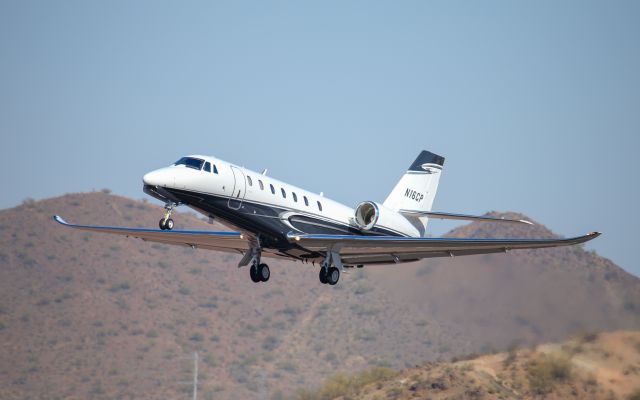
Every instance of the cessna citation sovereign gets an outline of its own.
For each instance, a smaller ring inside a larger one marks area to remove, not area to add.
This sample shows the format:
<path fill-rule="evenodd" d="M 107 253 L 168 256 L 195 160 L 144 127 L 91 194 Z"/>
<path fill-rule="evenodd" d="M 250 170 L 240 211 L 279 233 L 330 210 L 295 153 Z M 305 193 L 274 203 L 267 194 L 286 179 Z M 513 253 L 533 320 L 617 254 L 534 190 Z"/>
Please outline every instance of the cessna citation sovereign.
<path fill-rule="evenodd" d="M 287 258 L 320 265 L 319 280 L 325 284 L 336 285 L 344 268 L 376 264 L 397 264 L 433 257 L 446 257 L 503 252 L 518 249 L 555 247 L 582 243 L 599 236 L 598 232 L 568 239 L 515 239 L 439 238 L 425 237 L 428 221 L 432 218 L 532 224 L 528 221 L 438 212 L 431 211 L 445 158 L 427 151 L 422 151 L 383 202 L 363 201 L 354 209 L 325 197 L 268 177 L 266 171 L 258 173 L 213 157 L 196 155 L 183 157 L 170 166 L 147 173 L 143 178 L 144 192 L 166 203 L 164 216 L 159 221 L 159 229 L 150 229 L 73 225 L 54 215 L 55 220 L 63 225 L 83 230 L 116 234 L 156 242 L 243 254 L 238 267 L 250 265 L 250 277 L 255 282 L 266 282 L 270 276 L 269 266 L 262 262 L 262 257 Z M 177 205 L 186 205 L 210 218 L 218 220 L 235 231 L 218 232 L 173 230 L 172 212 Z"/>

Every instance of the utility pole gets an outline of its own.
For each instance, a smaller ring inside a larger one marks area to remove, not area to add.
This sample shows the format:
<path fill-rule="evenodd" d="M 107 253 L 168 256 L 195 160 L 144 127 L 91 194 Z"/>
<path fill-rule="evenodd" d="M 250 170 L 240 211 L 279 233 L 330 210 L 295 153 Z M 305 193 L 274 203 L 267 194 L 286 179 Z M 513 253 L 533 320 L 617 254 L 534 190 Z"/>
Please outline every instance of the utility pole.
<path fill-rule="evenodd" d="M 194 353 L 194 366 L 193 387 L 193 400 L 197 400 L 197 396 L 198 378 L 198 354 L 196 350 Z"/>
<path fill-rule="evenodd" d="M 198 354 L 196 350 L 193 354 L 193 379 L 190 381 L 178 382 L 181 384 L 185 384 L 191 385 L 193 386 L 192 393 L 192 398 L 193 400 L 197 400 L 198 378 Z"/>

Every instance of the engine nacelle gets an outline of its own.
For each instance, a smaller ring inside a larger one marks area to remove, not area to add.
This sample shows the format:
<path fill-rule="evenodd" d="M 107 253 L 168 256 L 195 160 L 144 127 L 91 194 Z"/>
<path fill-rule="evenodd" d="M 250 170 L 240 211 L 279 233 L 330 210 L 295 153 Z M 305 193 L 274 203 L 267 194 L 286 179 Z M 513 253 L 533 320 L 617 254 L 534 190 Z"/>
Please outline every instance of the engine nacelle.
<path fill-rule="evenodd" d="M 356 207 L 354 220 L 357 228 L 367 231 L 377 228 L 383 231 L 390 231 L 396 233 L 400 233 L 411 236 L 420 236 L 419 232 L 414 225 L 409 222 L 403 215 L 393 210 L 389 209 L 378 203 L 370 201 L 363 201 Z"/>

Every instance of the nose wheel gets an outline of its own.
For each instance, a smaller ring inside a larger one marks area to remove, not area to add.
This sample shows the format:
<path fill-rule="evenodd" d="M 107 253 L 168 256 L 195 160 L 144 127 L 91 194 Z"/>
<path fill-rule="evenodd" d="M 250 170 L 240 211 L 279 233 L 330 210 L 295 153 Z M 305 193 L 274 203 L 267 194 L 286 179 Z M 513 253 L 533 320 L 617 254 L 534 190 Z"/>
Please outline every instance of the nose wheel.
<path fill-rule="evenodd" d="M 172 213 L 174 208 L 176 205 L 172 203 L 168 203 L 170 204 L 165 205 L 165 212 L 163 217 L 159 222 L 159 228 L 162 230 L 172 230 L 174 227 L 174 222 L 171 218 Z"/>
<path fill-rule="evenodd" d="M 165 220 L 164 218 L 159 221 L 159 228 L 162 230 L 172 230 L 174 226 L 174 221 L 170 218 L 169 218 Z"/>

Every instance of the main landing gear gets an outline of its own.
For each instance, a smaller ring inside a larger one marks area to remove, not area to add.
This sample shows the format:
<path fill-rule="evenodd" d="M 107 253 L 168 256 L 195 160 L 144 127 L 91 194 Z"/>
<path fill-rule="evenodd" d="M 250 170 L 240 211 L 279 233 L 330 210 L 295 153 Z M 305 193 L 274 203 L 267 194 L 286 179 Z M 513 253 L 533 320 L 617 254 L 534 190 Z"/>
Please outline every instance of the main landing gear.
<path fill-rule="evenodd" d="M 270 277 L 270 270 L 267 264 L 261 263 L 261 249 L 259 237 L 253 239 L 250 248 L 239 262 L 238 267 L 245 266 L 251 264 L 250 273 L 251 280 L 256 283 L 261 282 L 267 282 Z"/>
<path fill-rule="evenodd" d="M 159 222 L 159 228 L 162 230 L 172 230 L 174 226 L 174 221 L 170 218 L 172 214 L 174 207 L 178 205 L 173 203 L 169 203 L 165 205 L 165 212 L 163 217 Z"/>
<path fill-rule="evenodd" d="M 343 267 L 342 262 L 338 253 L 333 251 L 328 251 L 324 261 L 322 263 L 321 268 L 319 274 L 319 278 L 320 282 L 324 284 L 335 285 L 338 283 L 340 276 L 340 271 Z M 336 266 L 332 266 L 333 263 Z"/>

